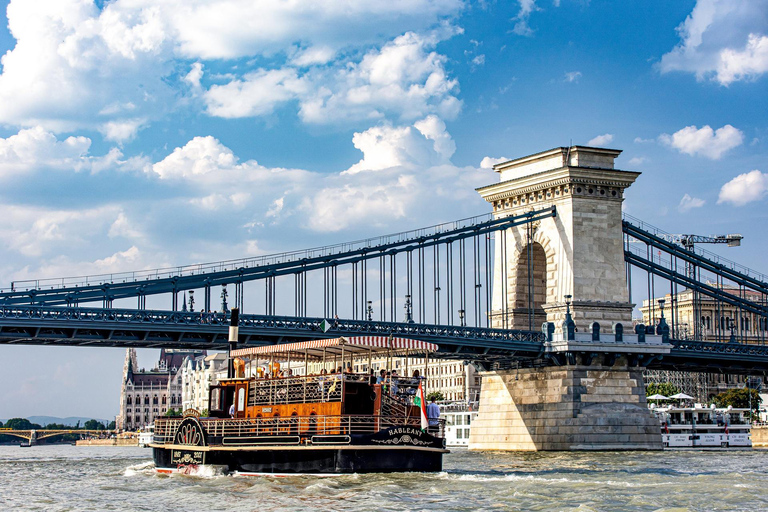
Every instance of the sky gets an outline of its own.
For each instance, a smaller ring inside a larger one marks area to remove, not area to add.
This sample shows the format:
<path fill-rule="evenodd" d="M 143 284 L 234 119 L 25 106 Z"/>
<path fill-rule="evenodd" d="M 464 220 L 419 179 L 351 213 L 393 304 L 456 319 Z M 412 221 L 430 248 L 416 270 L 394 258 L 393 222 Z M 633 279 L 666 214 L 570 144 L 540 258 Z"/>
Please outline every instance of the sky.
<path fill-rule="evenodd" d="M 768 0 L 627 1 L 573 0 L 466 1 L 458 0 L 325 1 L 171 0 L 13 0 L 6 2 L 0 32 L 0 289 L 18 280 L 137 270 L 266 254 L 318 246 L 433 225 L 490 211 L 474 189 L 498 181 L 492 164 L 572 143 L 622 149 L 615 166 L 644 173 L 626 193 L 625 212 L 671 233 L 744 234 L 740 249 L 706 248 L 766 274 L 764 227 L 768 216 Z M 115 417 L 125 350 L 2 346 L 0 355 L 0 418 L 31 415 Z M 144 352 L 139 359 L 149 367 L 158 355 Z"/>

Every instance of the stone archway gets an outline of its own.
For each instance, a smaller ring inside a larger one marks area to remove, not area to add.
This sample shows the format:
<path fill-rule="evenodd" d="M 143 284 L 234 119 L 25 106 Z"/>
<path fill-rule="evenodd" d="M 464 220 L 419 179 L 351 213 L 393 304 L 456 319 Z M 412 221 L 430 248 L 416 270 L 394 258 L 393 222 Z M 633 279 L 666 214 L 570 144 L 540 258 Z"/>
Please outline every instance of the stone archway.
<path fill-rule="evenodd" d="M 527 227 L 523 226 L 504 232 L 509 244 L 515 248 L 506 254 L 506 265 L 497 265 L 494 295 L 494 309 L 492 315 L 492 327 L 499 328 L 540 331 L 542 323 L 548 321 L 546 307 L 556 302 L 557 286 L 556 278 L 557 272 L 557 261 L 555 251 L 548 237 L 536 226 L 529 245 Z M 497 258 L 504 258 L 505 252 L 503 248 L 497 248 Z M 529 283 L 529 246 L 530 248 L 531 278 Z"/>
<path fill-rule="evenodd" d="M 530 330 L 538 330 L 546 318 L 546 313 L 542 306 L 547 302 L 547 259 L 545 251 L 541 244 L 535 241 L 520 249 L 514 269 L 514 283 L 511 296 L 512 320 L 513 328 L 520 328 Z"/>

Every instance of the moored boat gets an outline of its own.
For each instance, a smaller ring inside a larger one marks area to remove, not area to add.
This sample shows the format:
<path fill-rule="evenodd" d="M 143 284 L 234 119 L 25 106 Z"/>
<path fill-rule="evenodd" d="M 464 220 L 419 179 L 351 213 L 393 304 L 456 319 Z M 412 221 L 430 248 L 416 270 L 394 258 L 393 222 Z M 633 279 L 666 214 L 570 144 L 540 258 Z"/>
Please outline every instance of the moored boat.
<path fill-rule="evenodd" d="M 358 373 L 337 371 L 356 358 L 370 358 L 383 355 L 425 356 L 437 350 L 437 345 L 403 338 L 363 336 L 352 338 L 338 338 L 241 349 L 230 352 L 234 362 L 232 376 L 211 387 L 209 395 L 209 417 L 200 417 L 193 411 L 187 411 L 184 418 L 156 418 L 152 446 L 156 469 L 160 472 L 184 472 L 201 465 L 221 466 L 226 472 L 241 474 L 350 473 L 412 471 L 441 471 L 445 445 L 442 420 L 437 426 L 428 426 L 421 403 L 426 378 L 399 378 L 376 383 L 372 373 Z M 311 363 L 324 369 L 317 374 L 309 373 Z M 291 375 L 298 362 L 303 368 L 302 375 Z M 332 372 L 322 371 L 332 365 Z"/>
<path fill-rule="evenodd" d="M 477 403 L 457 402 L 440 404 L 441 419 L 445 420 L 445 427 L 444 427 L 446 443 L 446 447 L 468 447 L 472 422 L 478 417 Z"/>
<path fill-rule="evenodd" d="M 687 448 L 751 448 L 750 423 L 748 416 L 749 408 L 717 408 L 713 405 L 709 407 L 704 407 L 700 404 L 696 404 L 692 407 L 673 406 L 655 407 L 652 410 L 661 423 L 661 432 L 664 449 Z"/>

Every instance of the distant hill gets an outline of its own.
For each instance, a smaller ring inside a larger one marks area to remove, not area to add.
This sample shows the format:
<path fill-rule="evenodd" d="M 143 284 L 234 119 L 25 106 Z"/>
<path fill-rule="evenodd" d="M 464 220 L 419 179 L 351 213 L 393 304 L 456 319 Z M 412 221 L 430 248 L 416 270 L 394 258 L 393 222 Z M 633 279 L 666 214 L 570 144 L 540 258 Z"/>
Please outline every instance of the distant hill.
<path fill-rule="evenodd" d="M 105 420 L 96 418 L 84 417 L 68 417 L 64 418 L 45 416 L 30 416 L 26 418 L 32 423 L 35 423 L 44 426 L 52 423 L 61 424 L 74 427 L 79 420 L 81 426 L 87 421 L 91 419 L 95 419 L 103 424 L 107 425 L 113 420 Z M 9 418 L 4 419 L 0 419 L 4 424 Z"/>

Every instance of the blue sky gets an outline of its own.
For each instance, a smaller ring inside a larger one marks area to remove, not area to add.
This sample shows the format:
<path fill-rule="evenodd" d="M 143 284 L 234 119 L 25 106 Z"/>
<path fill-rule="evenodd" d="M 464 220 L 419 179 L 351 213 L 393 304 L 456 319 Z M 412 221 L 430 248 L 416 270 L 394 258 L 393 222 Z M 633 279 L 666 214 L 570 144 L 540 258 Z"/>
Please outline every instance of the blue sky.
<path fill-rule="evenodd" d="M 743 233 L 743 247 L 722 254 L 765 273 L 768 178 L 768 83 L 768 0 L 631 1 L 541 0 L 466 2 L 455 0 L 276 2 L 177 0 L 156 1 L 12 0 L 0 33 L 0 240 L 0 287 L 14 280 L 150 268 L 278 252 L 426 226 L 489 211 L 473 189 L 497 180 L 489 163 L 574 143 L 623 149 L 616 166 L 644 173 L 626 194 L 625 211 L 671 233 Z M 39 414 L 109 417 L 115 414 L 123 350 L 2 347 L 0 417 Z M 141 355 L 148 367 L 155 354 Z"/>

